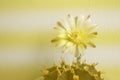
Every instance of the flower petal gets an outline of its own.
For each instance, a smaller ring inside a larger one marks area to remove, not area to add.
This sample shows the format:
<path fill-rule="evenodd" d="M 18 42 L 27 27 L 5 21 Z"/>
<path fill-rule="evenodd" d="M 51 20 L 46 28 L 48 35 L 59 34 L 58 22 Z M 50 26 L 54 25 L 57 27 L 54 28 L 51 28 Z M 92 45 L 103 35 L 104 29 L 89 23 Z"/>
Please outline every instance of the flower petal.
<path fill-rule="evenodd" d="M 93 32 L 89 34 L 95 35 L 99 34 L 97 32 Z"/>
<path fill-rule="evenodd" d="M 97 46 L 93 43 L 91 42 L 87 43 L 92 47 L 95 48 Z"/>
<path fill-rule="evenodd" d="M 70 15 L 68 15 L 68 22 L 70 25 L 70 27 L 75 27 L 75 23 L 74 18 Z"/>
<path fill-rule="evenodd" d="M 60 27 L 66 31 L 66 29 L 61 22 L 57 22 L 58 26 Z"/>
<path fill-rule="evenodd" d="M 91 26 L 86 30 L 89 32 L 90 32 L 96 28 L 97 27 L 96 23 L 95 25 Z"/>
<path fill-rule="evenodd" d="M 75 27 L 78 27 L 78 16 L 76 16 L 75 19 Z"/>

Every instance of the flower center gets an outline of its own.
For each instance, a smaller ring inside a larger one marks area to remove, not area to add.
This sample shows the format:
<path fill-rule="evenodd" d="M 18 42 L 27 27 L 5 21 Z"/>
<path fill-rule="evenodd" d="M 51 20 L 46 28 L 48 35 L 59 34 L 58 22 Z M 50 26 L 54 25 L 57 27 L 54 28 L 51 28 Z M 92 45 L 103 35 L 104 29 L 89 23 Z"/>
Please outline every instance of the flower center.
<path fill-rule="evenodd" d="M 77 32 L 78 31 L 74 32 L 71 33 L 69 39 L 70 37 L 70 40 L 76 44 L 84 43 L 85 39 L 86 41 L 87 35 L 83 32 L 81 31 Z"/>

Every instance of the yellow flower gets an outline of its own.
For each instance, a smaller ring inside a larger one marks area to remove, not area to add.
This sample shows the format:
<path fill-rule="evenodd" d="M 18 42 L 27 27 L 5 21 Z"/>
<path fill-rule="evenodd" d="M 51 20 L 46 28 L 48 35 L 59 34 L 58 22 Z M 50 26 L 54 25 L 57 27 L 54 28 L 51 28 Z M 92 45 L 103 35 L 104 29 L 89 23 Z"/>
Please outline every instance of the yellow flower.
<path fill-rule="evenodd" d="M 57 36 L 50 42 L 52 42 L 56 43 L 57 46 L 62 46 L 63 48 L 63 52 L 67 50 L 67 49 L 71 49 L 71 48 L 75 49 L 74 54 L 76 56 L 81 55 L 79 54 L 84 53 L 84 51 L 87 47 L 88 46 L 94 47 L 94 48 L 96 47 L 94 43 L 93 44 L 93 39 L 96 37 L 97 33 L 98 32 L 94 31 L 94 28 L 96 28 L 96 25 L 90 25 L 89 20 L 90 22 L 90 15 L 89 15 L 86 17 L 82 17 L 79 19 L 78 20 L 78 16 L 74 17 L 74 18 L 70 15 L 68 15 L 67 20 L 65 20 L 61 22 L 57 22 L 57 26 L 54 28 L 59 32 Z"/>

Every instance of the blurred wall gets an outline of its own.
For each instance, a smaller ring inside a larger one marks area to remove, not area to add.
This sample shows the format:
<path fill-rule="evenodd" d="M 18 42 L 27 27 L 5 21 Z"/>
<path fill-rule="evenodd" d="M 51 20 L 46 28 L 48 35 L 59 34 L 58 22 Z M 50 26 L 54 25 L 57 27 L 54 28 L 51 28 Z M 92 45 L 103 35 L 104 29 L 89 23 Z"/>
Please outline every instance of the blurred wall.
<path fill-rule="evenodd" d="M 53 29 L 53 28 L 56 24 L 56 22 L 62 19 L 66 18 L 67 15 L 70 14 L 74 16 L 78 16 L 82 15 L 86 16 L 90 14 L 92 23 L 98 24 L 98 28 L 97 30 L 99 34 L 95 42 L 97 46 L 95 49 L 89 48 L 86 52 L 87 54 L 82 59 L 86 59 L 88 63 L 97 62 L 99 63 L 98 68 L 102 70 L 103 70 L 104 74 L 103 74 L 106 80 L 119 80 L 120 78 L 119 76 L 120 72 L 120 58 L 119 60 L 120 52 L 120 0 L 0 0 L 0 80 L 32 80 L 36 78 L 40 75 L 41 75 L 41 71 L 44 67 L 54 63 L 58 63 L 61 57 L 61 52 L 59 48 L 54 47 L 54 45 L 50 43 L 50 40 L 55 36 L 52 36 L 56 33 Z M 72 56 L 67 54 L 67 58 L 65 56 L 66 61 L 70 62 L 71 60 L 68 56 Z"/>

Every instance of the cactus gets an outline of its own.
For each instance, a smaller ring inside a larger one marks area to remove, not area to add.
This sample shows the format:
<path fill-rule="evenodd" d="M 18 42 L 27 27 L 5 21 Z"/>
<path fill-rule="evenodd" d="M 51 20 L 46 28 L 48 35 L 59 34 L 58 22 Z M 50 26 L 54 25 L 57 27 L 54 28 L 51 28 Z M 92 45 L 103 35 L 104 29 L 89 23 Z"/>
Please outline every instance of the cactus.
<path fill-rule="evenodd" d="M 71 48 L 72 46 L 74 50 L 75 48 L 74 54 L 73 54 L 76 59 L 76 62 L 73 62 L 72 65 L 69 65 L 64 62 L 64 60 L 62 61 L 60 66 L 56 65 L 52 66 L 52 67 L 45 70 L 43 76 L 43 80 L 104 80 L 101 76 L 101 72 L 99 71 L 97 71 L 96 66 L 98 64 L 92 63 L 94 64 L 87 64 L 86 62 L 82 61 L 81 62 L 81 58 L 83 54 L 85 49 L 87 49 L 88 44 L 89 45 L 94 48 L 96 47 L 92 41 L 92 40 L 96 37 L 97 33 L 98 32 L 94 31 L 94 29 L 96 26 L 97 25 L 90 26 L 88 22 L 90 18 L 90 16 L 89 14 L 86 18 L 82 19 L 79 19 L 82 21 L 79 21 L 77 16 L 73 18 L 72 16 L 68 15 L 67 26 L 69 26 L 67 29 L 66 26 L 64 23 L 58 22 L 57 25 L 58 23 L 57 27 L 55 27 L 59 32 L 59 33 L 56 38 L 54 38 L 51 42 L 55 43 L 60 46 L 61 44 L 63 47 L 63 51 L 62 49 L 63 53 L 65 50 Z"/>
<path fill-rule="evenodd" d="M 73 62 L 72 65 L 67 65 L 63 60 L 61 63 L 61 66 L 54 65 L 54 66 L 45 70 L 43 75 L 44 79 L 45 80 L 103 80 L 105 79 L 101 78 L 101 72 L 96 70 L 95 66 L 97 65 L 94 63 L 90 65 L 84 62 L 79 62 L 81 61 L 76 62 Z"/>

